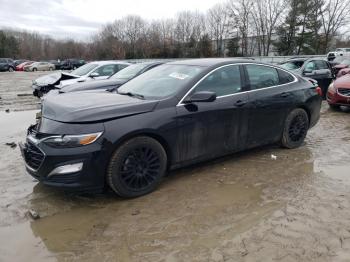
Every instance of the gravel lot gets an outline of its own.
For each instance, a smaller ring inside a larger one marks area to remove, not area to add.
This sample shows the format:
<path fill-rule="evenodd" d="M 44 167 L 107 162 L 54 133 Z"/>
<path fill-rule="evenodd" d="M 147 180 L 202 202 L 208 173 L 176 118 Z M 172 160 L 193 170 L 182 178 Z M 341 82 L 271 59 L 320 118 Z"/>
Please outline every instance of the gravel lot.
<path fill-rule="evenodd" d="M 25 173 L 23 164 L 18 147 L 12 148 L 4 143 L 24 141 L 26 127 L 34 120 L 39 101 L 31 96 L 17 96 L 31 93 L 30 82 L 43 73 L 0 73 L 0 222 L 0 261 L 159 261 L 349 261 L 350 249 L 350 110 L 332 111 L 324 103 L 320 123 L 309 132 L 305 145 L 295 150 L 288 150 L 273 146 L 252 150 L 174 172 L 167 177 L 156 192 L 137 199 L 123 200 L 108 192 L 102 195 L 70 195 L 41 185 Z M 41 219 L 33 220 L 26 212 L 32 209 L 39 213 Z M 271 158 L 271 154 L 277 156 L 276 160 Z M 3 112 L 9 107 L 10 113 Z"/>

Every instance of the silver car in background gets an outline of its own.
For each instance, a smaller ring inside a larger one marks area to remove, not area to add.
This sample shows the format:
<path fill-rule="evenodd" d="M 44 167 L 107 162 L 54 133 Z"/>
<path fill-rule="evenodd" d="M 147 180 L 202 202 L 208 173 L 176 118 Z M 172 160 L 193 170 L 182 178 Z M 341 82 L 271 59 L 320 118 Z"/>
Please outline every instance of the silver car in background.
<path fill-rule="evenodd" d="M 51 63 L 47 62 L 35 62 L 29 65 L 24 66 L 23 69 L 25 71 L 51 71 L 55 70 L 55 65 Z"/>

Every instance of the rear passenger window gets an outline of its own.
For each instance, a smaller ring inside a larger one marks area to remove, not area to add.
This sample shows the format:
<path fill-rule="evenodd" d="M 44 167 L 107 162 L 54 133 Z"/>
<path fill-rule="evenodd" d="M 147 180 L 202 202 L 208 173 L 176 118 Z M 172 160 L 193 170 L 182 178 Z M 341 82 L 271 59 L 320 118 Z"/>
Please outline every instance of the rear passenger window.
<path fill-rule="evenodd" d="M 294 81 L 294 78 L 291 74 L 286 72 L 282 70 L 278 70 L 279 78 L 279 84 L 286 84 Z"/>
<path fill-rule="evenodd" d="M 264 88 L 272 86 L 279 85 L 279 78 L 278 74 L 277 69 L 271 67 L 259 65 L 246 65 L 246 67 L 250 83 L 251 90 Z"/>
<path fill-rule="evenodd" d="M 201 91 L 208 91 L 215 92 L 218 97 L 221 96 L 233 94 L 241 91 L 241 83 L 240 70 L 238 65 L 233 65 L 231 66 L 226 66 L 219 69 L 215 71 L 208 76 L 196 86 L 194 92 Z"/>

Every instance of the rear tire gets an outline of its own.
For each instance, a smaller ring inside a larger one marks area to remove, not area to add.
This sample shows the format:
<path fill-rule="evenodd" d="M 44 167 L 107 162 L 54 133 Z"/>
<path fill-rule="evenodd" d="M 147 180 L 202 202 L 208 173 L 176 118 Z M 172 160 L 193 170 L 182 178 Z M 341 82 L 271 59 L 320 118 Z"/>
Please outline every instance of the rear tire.
<path fill-rule="evenodd" d="M 37 68 L 33 68 L 32 72 L 33 70 L 33 72 L 37 71 Z"/>
<path fill-rule="evenodd" d="M 281 144 L 283 147 L 291 149 L 296 148 L 302 145 L 307 134 L 307 133 L 309 126 L 309 119 L 308 115 L 304 109 L 298 108 L 290 112 L 285 121 L 285 124 L 281 141 Z"/>
<path fill-rule="evenodd" d="M 158 186 L 166 171 L 167 163 L 167 156 L 165 150 L 159 142 L 150 137 L 143 136 L 133 138 L 127 141 L 117 148 L 113 154 L 110 161 L 107 172 L 107 181 L 112 190 L 121 197 L 130 198 L 141 196 L 151 192 Z"/>
<path fill-rule="evenodd" d="M 14 68 L 10 66 L 8 70 L 10 72 L 14 72 Z"/>

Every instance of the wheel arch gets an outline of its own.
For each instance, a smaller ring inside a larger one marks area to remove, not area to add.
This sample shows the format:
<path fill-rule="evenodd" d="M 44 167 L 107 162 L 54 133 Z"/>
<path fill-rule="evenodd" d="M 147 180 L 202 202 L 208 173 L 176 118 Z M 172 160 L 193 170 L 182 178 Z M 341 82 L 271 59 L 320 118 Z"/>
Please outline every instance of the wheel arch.
<path fill-rule="evenodd" d="M 112 155 L 121 145 L 127 141 L 137 137 L 141 137 L 143 136 L 150 137 L 156 140 L 164 148 L 167 158 L 167 169 L 169 169 L 171 165 L 171 160 L 173 155 L 171 151 L 169 143 L 166 140 L 163 136 L 151 130 L 138 130 L 140 131 L 133 132 L 125 135 L 119 139 L 113 144 L 113 148 L 111 154 Z"/>
<path fill-rule="evenodd" d="M 305 105 L 301 105 L 295 109 L 299 108 L 302 109 L 307 113 L 308 117 L 309 125 L 311 122 L 311 112 L 309 108 Z"/>

